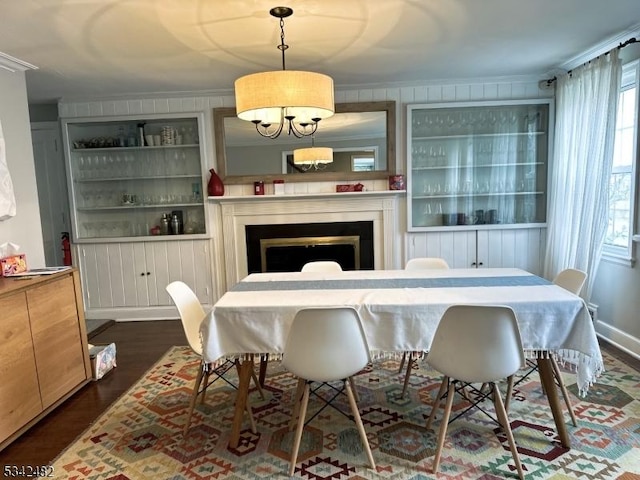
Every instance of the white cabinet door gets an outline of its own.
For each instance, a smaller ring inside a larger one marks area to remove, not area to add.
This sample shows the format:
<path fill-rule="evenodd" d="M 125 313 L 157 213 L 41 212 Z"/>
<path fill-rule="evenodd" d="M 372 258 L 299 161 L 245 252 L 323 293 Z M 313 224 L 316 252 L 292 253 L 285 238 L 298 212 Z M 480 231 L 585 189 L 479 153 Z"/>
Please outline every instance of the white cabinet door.
<path fill-rule="evenodd" d="M 521 268 L 537 275 L 541 275 L 546 238 L 546 230 L 539 228 L 525 229 L 483 230 L 471 231 L 447 231 L 409 235 L 408 258 L 421 257 L 439 257 L 445 259 L 451 268 Z"/>
<path fill-rule="evenodd" d="M 444 259 L 448 263 L 451 268 L 471 268 L 476 260 L 476 232 L 472 230 L 468 230 L 452 231 L 441 231 L 423 234 L 409 234 L 408 258 L 423 257 L 439 257 Z"/>
<path fill-rule="evenodd" d="M 99 244 L 85 244 L 78 247 L 80 255 L 80 268 L 87 310 L 104 309 L 113 309 L 117 318 L 117 309 L 129 310 L 150 307 L 173 307 L 173 303 L 166 291 L 166 287 L 171 281 L 180 280 L 188 284 L 196 293 L 201 303 L 208 305 L 212 305 L 212 280 L 211 276 L 209 240 L 189 240 L 181 241 L 138 242 Z"/>
<path fill-rule="evenodd" d="M 478 267 L 505 268 L 519 268 L 538 275 L 542 275 L 543 260 L 546 244 L 546 229 L 528 229 L 482 230 L 477 231 L 477 259 Z"/>

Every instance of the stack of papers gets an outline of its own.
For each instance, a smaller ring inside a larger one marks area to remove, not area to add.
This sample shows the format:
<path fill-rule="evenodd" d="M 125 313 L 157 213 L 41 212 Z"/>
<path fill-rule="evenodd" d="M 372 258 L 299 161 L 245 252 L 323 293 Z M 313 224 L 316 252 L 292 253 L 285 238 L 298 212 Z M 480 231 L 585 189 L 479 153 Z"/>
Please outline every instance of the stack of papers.
<path fill-rule="evenodd" d="M 47 267 L 36 269 L 31 269 L 23 272 L 10 274 L 6 275 L 8 277 L 39 276 L 37 275 L 48 275 L 53 274 L 67 270 L 71 268 L 70 266 L 57 266 L 55 267 Z"/>

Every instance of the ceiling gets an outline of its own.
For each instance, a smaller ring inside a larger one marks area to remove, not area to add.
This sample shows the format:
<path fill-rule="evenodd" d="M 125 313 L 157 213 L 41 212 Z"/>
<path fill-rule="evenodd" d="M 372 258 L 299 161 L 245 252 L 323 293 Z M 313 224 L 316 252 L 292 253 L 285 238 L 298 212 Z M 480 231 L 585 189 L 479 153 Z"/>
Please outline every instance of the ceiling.
<path fill-rule="evenodd" d="M 259 0 L 3 0 L 0 18 L 0 51 L 39 67 L 26 73 L 29 103 L 50 103 L 62 98 L 71 99 L 193 91 L 232 93 L 234 79 L 245 74 L 281 68 L 279 23 L 267 11 L 278 4 L 292 7 L 295 13 L 285 21 L 287 69 L 320 71 L 333 77 L 336 88 L 435 82 L 441 81 L 536 75 L 542 77 L 568 65 L 586 52 L 601 53 L 596 47 L 627 33 L 639 32 L 640 16 L 639 0 L 409 0 L 288 0 L 281 2 Z"/>

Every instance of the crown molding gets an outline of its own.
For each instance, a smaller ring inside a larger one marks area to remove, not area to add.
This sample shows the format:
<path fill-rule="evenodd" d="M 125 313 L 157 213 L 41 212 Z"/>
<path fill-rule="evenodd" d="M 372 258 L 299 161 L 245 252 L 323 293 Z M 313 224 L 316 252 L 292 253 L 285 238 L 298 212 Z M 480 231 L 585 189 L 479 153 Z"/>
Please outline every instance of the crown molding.
<path fill-rule="evenodd" d="M 632 27 L 609 38 L 599 43 L 582 53 L 574 57 L 557 67 L 560 70 L 566 72 L 586 63 L 618 46 L 627 40 L 632 37 L 640 38 L 640 24 L 637 24 Z"/>
<path fill-rule="evenodd" d="M 17 71 L 25 71 L 31 69 L 38 69 L 38 67 L 29 63 L 16 58 L 4 53 L 0 52 L 0 67 L 13 73 Z"/>

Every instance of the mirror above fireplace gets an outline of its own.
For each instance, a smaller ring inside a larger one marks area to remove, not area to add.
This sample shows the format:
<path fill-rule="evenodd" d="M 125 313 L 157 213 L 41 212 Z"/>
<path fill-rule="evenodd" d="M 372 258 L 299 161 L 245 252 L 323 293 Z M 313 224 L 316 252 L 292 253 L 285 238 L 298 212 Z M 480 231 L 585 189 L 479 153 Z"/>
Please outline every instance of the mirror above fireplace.
<path fill-rule="evenodd" d="M 214 108 L 214 131 L 218 172 L 225 184 L 243 184 L 261 180 L 268 182 L 277 179 L 283 179 L 287 182 L 340 181 L 382 179 L 396 173 L 396 153 L 395 140 L 396 113 L 394 101 L 339 103 L 335 105 L 336 113 L 331 117 L 321 121 L 314 139 L 314 145 L 334 148 L 334 162 L 321 169 L 297 170 L 292 161 L 293 150 L 312 146 L 310 137 L 300 138 L 284 134 L 276 139 L 263 138 L 256 131 L 254 125 L 236 117 L 235 108 Z"/>

